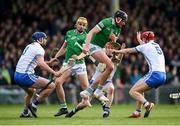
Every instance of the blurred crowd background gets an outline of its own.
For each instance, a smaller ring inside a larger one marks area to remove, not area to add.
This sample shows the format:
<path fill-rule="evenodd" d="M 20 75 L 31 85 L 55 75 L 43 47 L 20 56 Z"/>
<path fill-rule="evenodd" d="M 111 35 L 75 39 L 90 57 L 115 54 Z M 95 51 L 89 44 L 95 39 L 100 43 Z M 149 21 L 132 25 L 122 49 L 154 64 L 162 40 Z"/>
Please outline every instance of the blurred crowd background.
<path fill-rule="evenodd" d="M 79 16 L 83 16 L 87 18 L 89 23 L 88 28 L 91 29 L 102 19 L 112 16 L 112 1 L 108 0 L 0 0 L 0 85 L 14 85 L 13 76 L 17 62 L 25 46 L 30 43 L 32 33 L 36 31 L 44 31 L 48 36 L 48 43 L 45 48 L 47 61 L 50 57 L 50 53 L 53 48 L 60 48 L 64 41 L 64 37 L 67 30 L 73 29 L 76 20 Z M 167 81 L 166 80 L 167 85 L 180 85 L 180 12 L 179 14 L 180 7 L 180 2 L 176 0 L 119 0 L 120 8 L 128 14 L 129 18 L 127 24 L 123 29 L 119 39 L 119 43 L 125 42 L 127 47 L 133 47 L 138 45 L 136 38 L 136 32 L 138 31 L 153 30 L 156 36 L 156 42 L 158 42 L 164 52 L 166 61 Z M 147 63 L 141 54 L 125 55 L 122 62 L 119 66 L 114 79 L 115 85 L 120 92 L 125 86 L 131 86 L 148 71 Z M 96 66 L 87 60 L 87 66 L 89 79 L 93 74 Z M 73 77 L 66 81 L 70 85 L 77 86 L 73 83 L 77 83 L 75 78 Z M 46 72 L 42 71 L 37 74 L 47 77 L 50 75 Z M 61 56 L 60 60 L 59 67 L 63 59 Z M 118 97 L 120 102 L 122 97 Z M 122 96 L 121 92 L 119 96 Z"/>

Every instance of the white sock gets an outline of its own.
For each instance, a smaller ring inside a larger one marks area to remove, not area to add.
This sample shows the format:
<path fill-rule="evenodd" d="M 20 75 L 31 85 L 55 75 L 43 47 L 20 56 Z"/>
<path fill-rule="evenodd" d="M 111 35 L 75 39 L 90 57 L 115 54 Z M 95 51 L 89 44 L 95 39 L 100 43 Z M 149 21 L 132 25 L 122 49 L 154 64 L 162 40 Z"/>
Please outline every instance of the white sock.
<path fill-rule="evenodd" d="M 135 110 L 134 114 L 138 115 L 139 114 L 141 113 L 141 110 Z"/>
<path fill-rule="evenodd" d="M 36 108 L 37 106 L 33 103 L 32 102 L 32 106 Z"/>
<path fill-rule="evenodd" d="M 144 107 L 147 107 L 150 103 L 147 101 L 146 101 L 143 103 Z"/>
<path fill-rule="evenodd" d="M 102 90 L 98 89 L 97 88 L 94 92 L 94 94 L 99 95 L 101 95 L 102 94 Z"/>

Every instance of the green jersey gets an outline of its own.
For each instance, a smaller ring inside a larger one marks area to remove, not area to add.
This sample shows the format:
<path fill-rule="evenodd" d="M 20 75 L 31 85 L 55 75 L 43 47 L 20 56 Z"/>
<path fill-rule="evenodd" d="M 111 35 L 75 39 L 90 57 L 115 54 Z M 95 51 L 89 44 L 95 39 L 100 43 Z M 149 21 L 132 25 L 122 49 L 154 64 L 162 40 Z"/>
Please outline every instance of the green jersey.
<path fill-rule="evenodd" d="M 66 44 L 67 42 L 66 51 L 65 58 L 65 62 L 69 62 L 68 61 L 70 57 L 71 59 L 72 55 L 77 54 L 75 55 L 80 55 L 82 51 L 81 47 L 82 47 L 85 42 L 85 40 L 87 33 L 85 32 L 83 32 L 79 34 L 76 29 L 72 29 L 74 30 L 70 30 L 66 33 L 65 40 Z M 81 60 L 76 61 L 76 64 L 80 64 L 84 63 L 84 59 L 79 59 Z"/>
<path fill-rule="evenodd" d="M 91 40 L 91 42 L 92 44 L 100 46 L 101 48 L 105 48 L 104 47 L 106 43 L 111 41 L 111 39 L 109 37 L 110 34 L 113 33 L 114 33 L 116 37 L 118 37 L 121 31 L 121 28 L 120 27 L 115 25 L 114 19 L 111 17 L 109 18 L 103 19 L 103 20 L 99 22 L 96 26 L 100 31 L 100 32 L 94 35 L 93 36 Z"/>

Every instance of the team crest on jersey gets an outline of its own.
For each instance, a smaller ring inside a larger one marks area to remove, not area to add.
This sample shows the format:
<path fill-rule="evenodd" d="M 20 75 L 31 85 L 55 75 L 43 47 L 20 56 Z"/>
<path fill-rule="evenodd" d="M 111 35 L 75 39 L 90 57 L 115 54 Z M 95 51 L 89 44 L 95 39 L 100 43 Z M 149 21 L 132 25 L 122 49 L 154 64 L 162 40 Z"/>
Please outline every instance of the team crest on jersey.
<path fill-rule="evenodd" d="M 77 38 L 74 36 L 70 38 L 72 39 L 72 40 Z"/>

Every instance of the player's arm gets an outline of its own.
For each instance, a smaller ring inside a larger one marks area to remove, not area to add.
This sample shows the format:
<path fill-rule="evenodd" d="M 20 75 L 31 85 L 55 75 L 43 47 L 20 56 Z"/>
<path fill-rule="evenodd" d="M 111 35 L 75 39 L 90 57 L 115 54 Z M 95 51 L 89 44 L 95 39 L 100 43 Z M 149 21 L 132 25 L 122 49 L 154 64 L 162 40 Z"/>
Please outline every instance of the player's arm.
<path fill-rule="evenodd" d="M 142 43 L 143 45 L 144 43 L 141 38 L 141 33 L 139 32 L 137 32 L 137 40 L 141 46 Z"/>
<path fill-rule="evenodd" d="M 122 53 L 118 54 L 117 58 L 119 59 L 119 63 L 121 63 L 122 59 L 124 55 L 125 54 L 120 54 Z M 124 42 L 121 47 L 121 49 L 125 49 L 126 46 Z"/>
<path fill-rule="evenodd" d="M 137 53 L 137 50 L 134 48 L 128 48 L 124 49 L 118 50 L 113 50 L 113 52 L 118 53 L 126 54 L 127 53 Z"/>
<path fill-rule="evenodd" d="M 119 37 L 116 37 L 114 33 L 110 33 L 109 37 L 111 40 L 111 42 L 116 42 L 118 38 Z"/>
<path fill-rule="evenodd" d="M 58 59 L 57 58 L 62 55 L 64 55 L 64 54 L 66 51 L 65 46 L 66 48 L 66 44 L 64 43 L 66 43 L 65 41 L 60 49 L 56 48 L 51 51 L 52 54 L 50 54 L 51 56 L 50 56 L 51 58 L 50 59 L 49 61 L 45 61 L 48 65 L 52 64 L 54 61 L 58 61 Z M 54 53 L 55 55 L 53 58 L 51 57 L 53 55 Z M 56 51 L 57 53 L 54 52 Z M 59 52 L 57 52 L 57 51 L 58 51 Z"/>
<path fill-rule="evenodd" d="M 96 34 L 101 31 L 96 25 L 87 35 L 86 37 L 85 44 L 83 46 L 83 52 L 86 53 L 89 51 L 89 47 L 92 36 Z"/>
<path fill-rule="evenodd" d="M 50 73 L 54 74 L 55 76 L 56 74 L 56 72 L 48 66 L 44 60 L 44 57 L 40 55 L 36 57 L 38 66 L 42 69 L 49 72 Z"/>
<path fill-rule="evenodd" d="M 56 60 L 52 58 L 48 61 L 45 61 L 45 63 L 49 65 L 50 64 Z"/>
<path fill-rule="evenodd" d="M 59 50 L 56 54 L 55 57 L 56 59 L 61 56 L 65 54 L 66 50 L 67 43 L 65 41 Z"/>
<path fill-rule="evenodd" d="M 107 20 L 108 19 L 105 19 L 101 21 L 87 34 L 86 38 L 85 42 L 86 41 L 85 45 L 83 47 L 83 52 L 86 53 L 89 51 L 89 47 L 92 36 L 98 33 L 104 28 L 108 25 Z"/>

